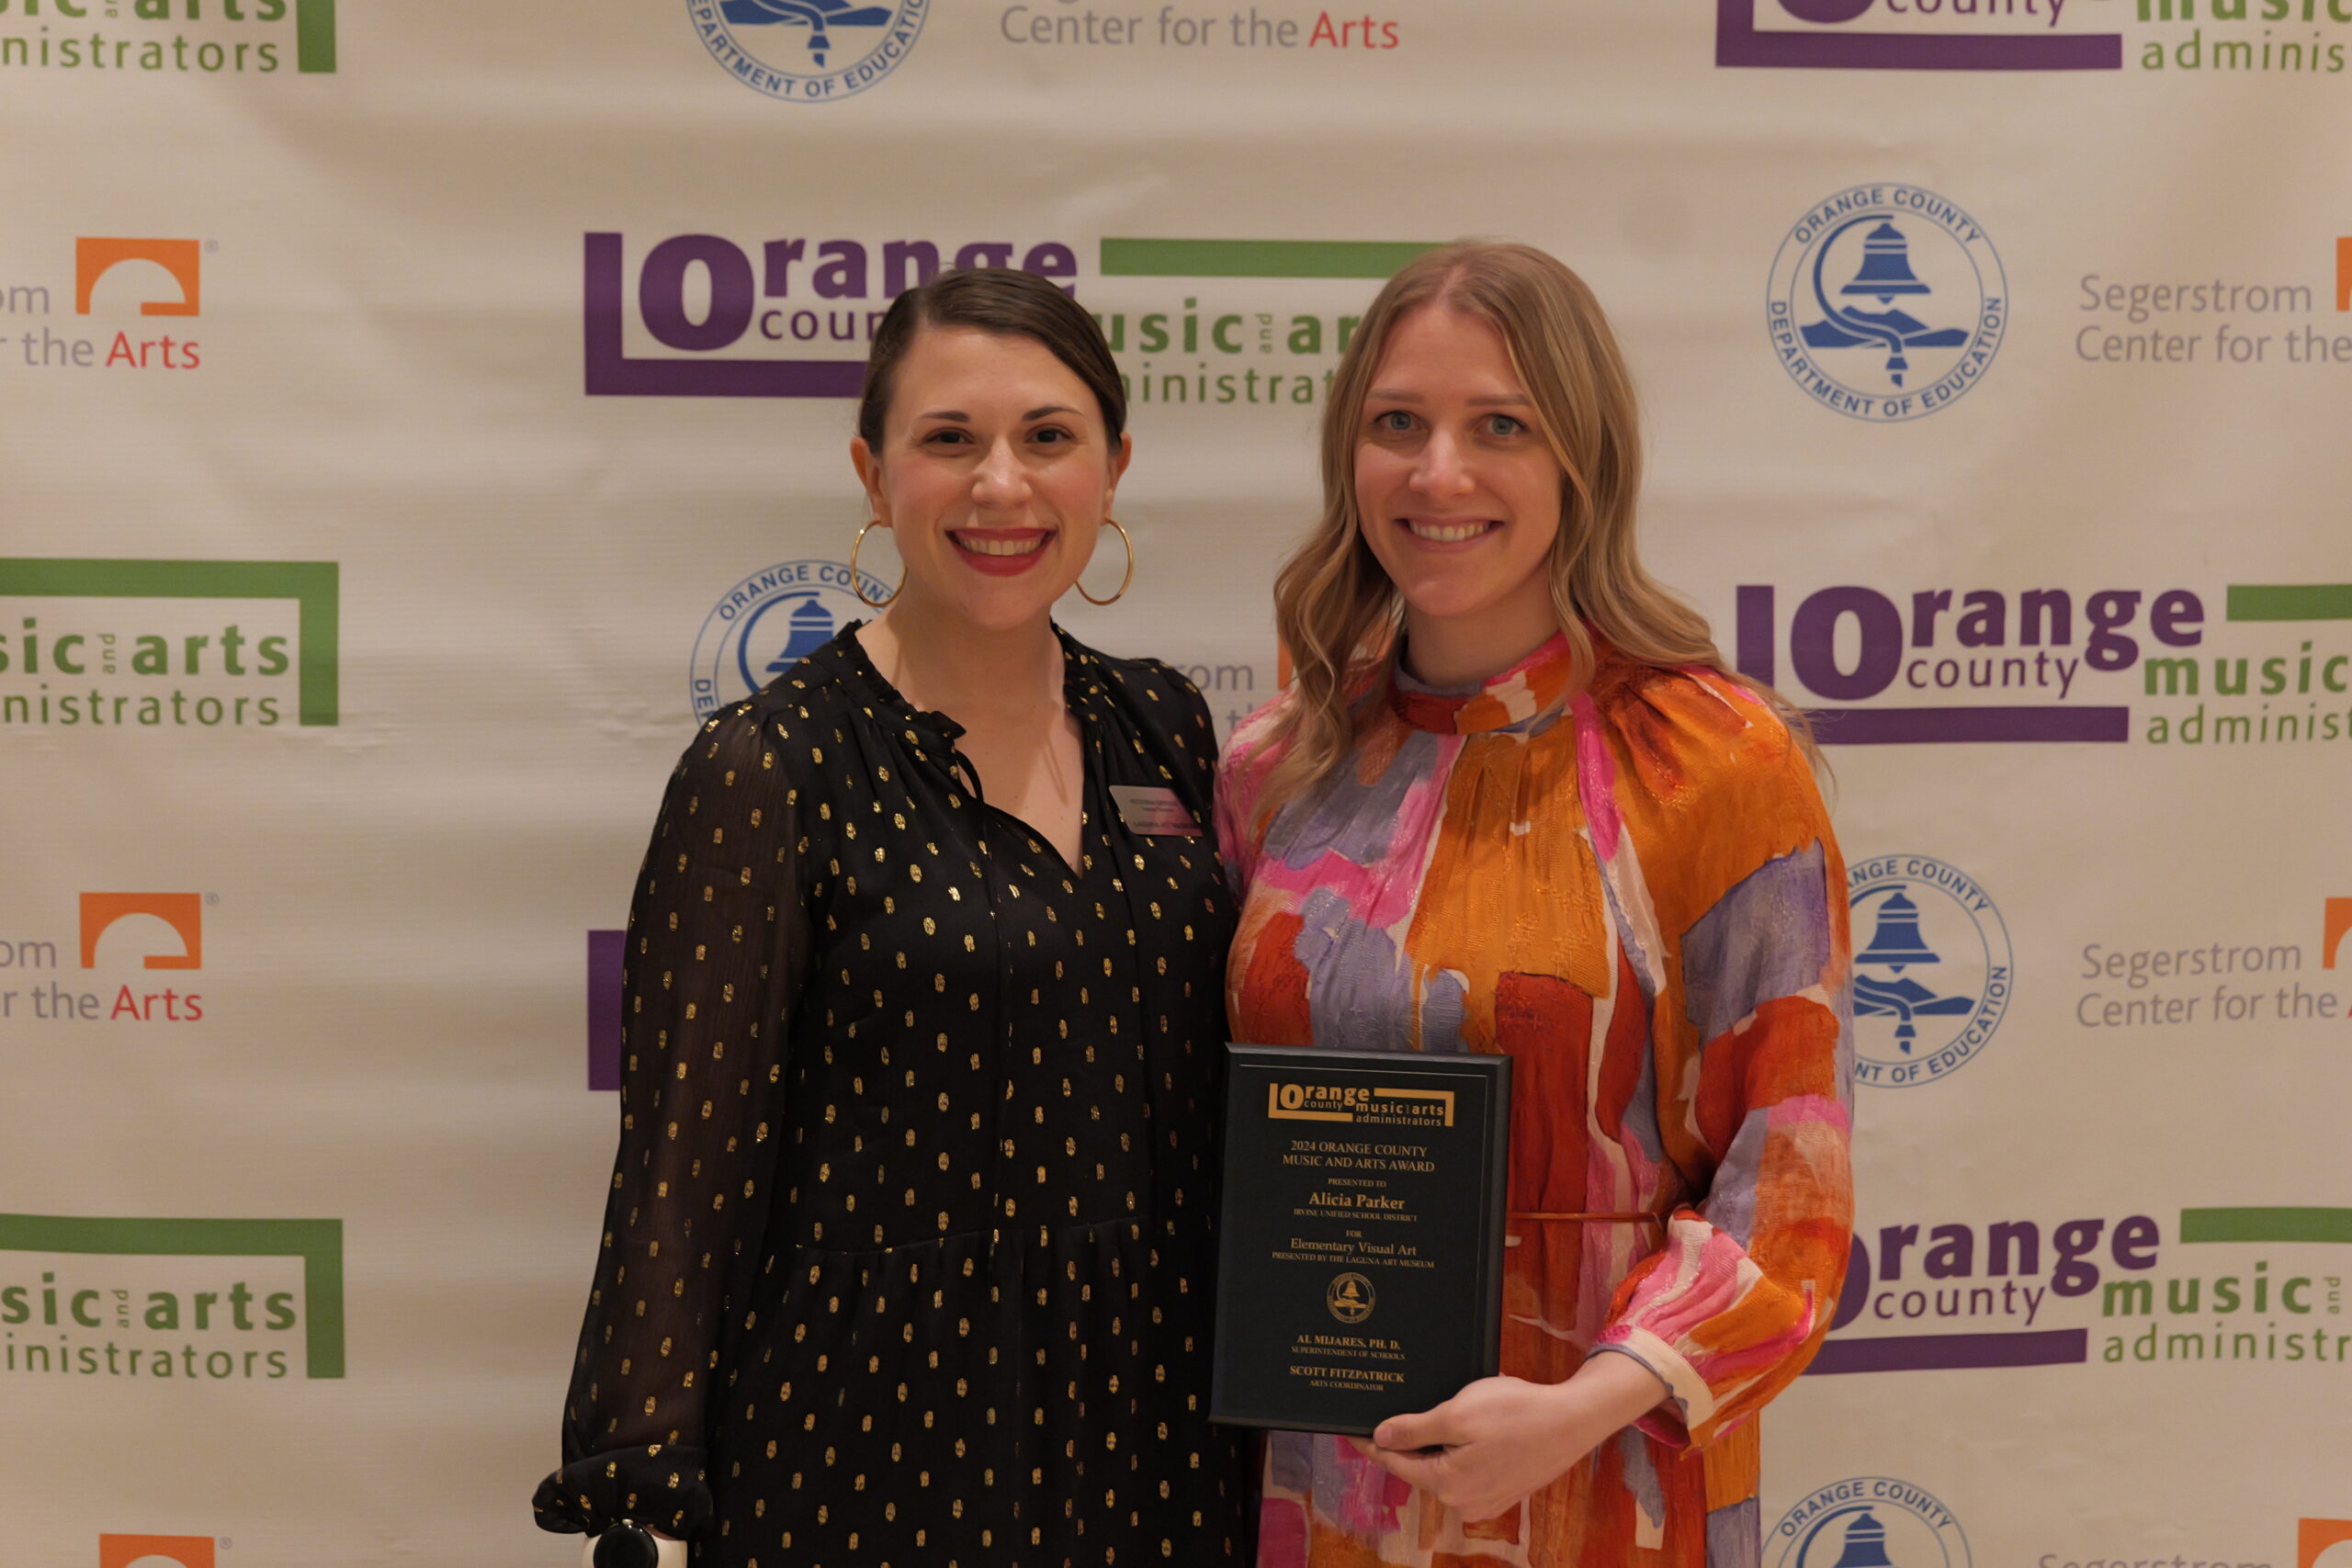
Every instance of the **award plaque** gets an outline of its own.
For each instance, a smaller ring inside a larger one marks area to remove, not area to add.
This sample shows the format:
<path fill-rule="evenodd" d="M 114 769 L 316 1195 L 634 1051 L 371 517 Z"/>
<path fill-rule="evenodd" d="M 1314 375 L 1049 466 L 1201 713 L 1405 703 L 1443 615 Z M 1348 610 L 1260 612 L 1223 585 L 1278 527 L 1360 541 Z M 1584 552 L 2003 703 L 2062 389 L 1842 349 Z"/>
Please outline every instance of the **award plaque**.
<path fill-rule="evenodd" d="M 1210 1419 L 1233 1425 L 1368 1436 L 1383 1418 L 1431 1407 L 1498 1369 L 1510 1059 L 1502 1055 L 1367 1052 L 1229 1045 Z"/>

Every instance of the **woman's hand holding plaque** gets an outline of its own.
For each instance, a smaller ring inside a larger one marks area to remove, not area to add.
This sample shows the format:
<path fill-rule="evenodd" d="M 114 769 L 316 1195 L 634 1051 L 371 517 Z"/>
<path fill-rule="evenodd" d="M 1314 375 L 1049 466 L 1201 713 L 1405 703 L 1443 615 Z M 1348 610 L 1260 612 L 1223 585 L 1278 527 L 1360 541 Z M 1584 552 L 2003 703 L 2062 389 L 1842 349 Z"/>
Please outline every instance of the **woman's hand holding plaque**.
<path fill-rule="evenodd" d="M 1387 1418 L 1379 1425 L 1370 1443 L 1348 1439 L 1369 1460 L 1474 1521 L 1503 1514 L 1577 1464 L 1620 1429 L 1663 1402 L 1667 1392 L 1657 1377 L 1629 1356 L 1611 1353 L 1592 1356 L 1567 1382 L 1546 1385 L 1505 1376 L 1478 1380 L 1429 1411 Z"/>

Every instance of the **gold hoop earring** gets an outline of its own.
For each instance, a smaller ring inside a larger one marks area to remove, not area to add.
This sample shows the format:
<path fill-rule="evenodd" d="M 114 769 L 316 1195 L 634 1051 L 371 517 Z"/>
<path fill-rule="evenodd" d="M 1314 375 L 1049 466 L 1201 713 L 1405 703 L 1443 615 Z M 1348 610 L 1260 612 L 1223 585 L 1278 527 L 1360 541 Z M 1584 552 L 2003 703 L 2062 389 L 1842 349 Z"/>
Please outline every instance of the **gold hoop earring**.
<path fill-rule="evenodd" d="M 1126 547 L 1126 563 L 1125 571 L 1118 590 L 1107 598 L 1097 598 L 1086 591 L 1081 581 L 1075 585 L 1082 597 L 1091 604 L 1106 607 L 1121 599 L 1131 584 L 1135 570 L 1135 550 L 1131 537 L 1124 527 L 1116 520 L 1106 515 L 1104 524 L 1117 531 Z"/>
<path fill-rule="evenodd" d="M 881 609 L 892 603 L 904 586 L 903 571 L 901 584 L 883 599 L 877 600 L 868 597 L 864 589 L 858 569 L 858 556 L 865 536 L 870 529 L 879 525 L 878 518 L 870 519 L 861 527 L 854 540 L 848 566 L 851 572 L 853 592 L 861 602 L 873 608 Z"/>

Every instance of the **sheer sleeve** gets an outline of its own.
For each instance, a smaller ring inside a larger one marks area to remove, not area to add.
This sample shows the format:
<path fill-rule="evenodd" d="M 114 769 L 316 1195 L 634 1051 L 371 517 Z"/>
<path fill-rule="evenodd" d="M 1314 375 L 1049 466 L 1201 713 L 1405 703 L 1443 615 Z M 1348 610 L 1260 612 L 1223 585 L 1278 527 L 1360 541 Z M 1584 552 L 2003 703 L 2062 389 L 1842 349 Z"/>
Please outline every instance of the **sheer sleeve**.
<path fill-rule="evenodd" d="M 797 794 L 786 780 L 772 726 L 755 701 L 710 720 L 673 772 L 633 898 L 626 946 L 619 1140 L 597 1266 L 566 1404 L 561 1469 L 542 1483 L 534 1504 L 539 1524 L 549 1530 L 600 1532 L 624 1517 L 684 1538 L 707 1525 L 712 1507 L 703 1469 L 722 1339 L 741 1328 L 747 1286 L 759 1263 L 775 1158 L 786 1022 L 801 985 L 811 940 L 797 878 Z"/>
<path fill-rule="evenodd" d="M 1216 768 L 1214 817 L 1219 852 L 1236 897 L 1244 896 L 1255 874 L 1265 826 L 1255 818 L 1263 784 L 1280 756 L 1280 750 L 1271 739 L 1277 715 L 1287 696 L 1277 696 L 1250 714 L 1233 729 Z"/>
<path fill-rule="evenodd" d="M 1652 1021 L 1664 1153 L 1702 1190 L 1668 1219 L 1663 1247 L 1621 1283 L 1598 1348 L 1631 1355 L 1657 1375 L 1673 1396 L 1640 1423 L 1662 1442 L 1702 1449 L 1739 1427 L 1804 1370 L 1828 1329 L 1842 1282 L 1852 1218 L 1850 966 L 1844 866 L 1806 755 L 1758 701 L 1713 674 L 1651 674 L 1614 706 L 1625 772 L 1609 800 L 1623 807 L 1623 842 L 1638 844 L 1638 889 L 1628 854 L 1616 857 L 1622 905 L 1645 910 L 1640 924 L 1664 965 Z M 1602 807 L 1601 839 L 1618 837 Z"/>
<path fill-rule="evenodd" d="M 1671 1214 L 1663 1247 L 1619 1289 L 1600 1348 L 1631 1355 L 1659 1377 L 1674 1397 L 1640 1423 L 1669 1446 L 1703 1446 L 1745 1422 L 1801 1373 L 1827 1333 L 1843 1276 L 1852 1209 L 1849 1150 L 1851 1085 L 1842 978 L 1844 904 L 1834 848 L 1825 839 L 1759 866 L 1682 943 L 1685 993 L 1706 1018 L 1689 1112 L 1705 1154 L 1689 1164 L 1713 1167 L 1705 1199 Z"/>

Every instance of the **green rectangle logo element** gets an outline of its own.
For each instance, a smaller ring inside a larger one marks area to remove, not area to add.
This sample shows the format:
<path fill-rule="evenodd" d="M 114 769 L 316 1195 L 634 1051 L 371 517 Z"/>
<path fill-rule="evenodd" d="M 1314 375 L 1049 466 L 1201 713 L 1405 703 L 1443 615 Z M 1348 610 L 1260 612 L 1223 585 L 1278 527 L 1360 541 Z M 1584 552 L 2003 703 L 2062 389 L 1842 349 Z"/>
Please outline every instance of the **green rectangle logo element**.
<path fill-rule="evenodd" d="M 296 12 L 298 72 L 303 73 L 334 73 L 337 69 L 336 31 L 336 0 L 297 0 Z"/>
<path fill-rule="evenodd" d="M 2352 1244 L 2352 1208 L 2291 1207 L 2186 1209 L 2181 1213 L 2180 1239 L 2185 1243 L 2307 1243 Z"/>
<path fill-rule="evenodd" d="M 1424 243 L 1104 238 L 1100 243 L 1099 268 L 1104 276 L 1267 277 L 1385 280 L 1408 262 L 1437 246 Z"/>
<path fill-rule="evenodd" d="M 2352 620 L 2352 583 L 2333 584 L 2232 585 L 2227 588 L 2226 618 L 2233 622 L 2259 622 Z"/>
<path fill-rule="evenodd" d="M 300 645 L 297 671 L 299 723 L 304 726 L 336 726 L 339 721 L 339 566 L 333 562 L 294 562 L 18 558 L 0 559 L 0 597 L 291 599 L 297 602 Z"/>
<path fill-rule="evenodd" d="M 281 1220 L 107 1218 L 0 1214 L 0 1251 L 140 1257 L 294 1257 L 303 1260 L 307 1376 L 313 1379 L 341 1379 L 345 1373 L 343 1228 L 341 1220 Z"/>

